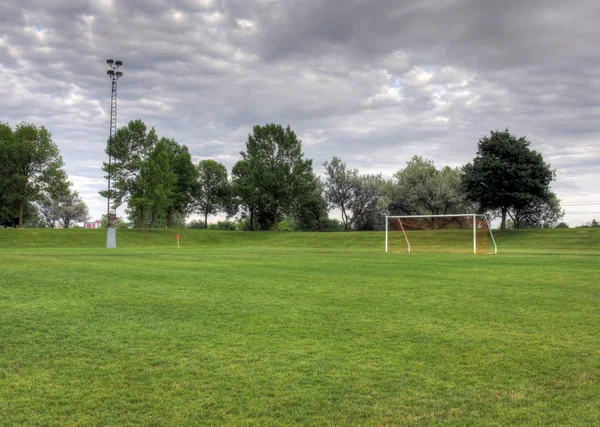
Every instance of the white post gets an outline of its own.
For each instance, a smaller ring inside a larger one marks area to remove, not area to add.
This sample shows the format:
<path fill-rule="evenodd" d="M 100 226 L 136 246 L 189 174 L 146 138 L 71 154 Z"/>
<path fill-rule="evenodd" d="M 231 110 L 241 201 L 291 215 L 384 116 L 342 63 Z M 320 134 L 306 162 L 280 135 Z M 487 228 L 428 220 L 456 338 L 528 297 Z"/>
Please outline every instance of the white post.
<path fill-rule="evenodd" d="M 401 229 L 403 233 L 408 246 L 408 251 L 410 254 L 411 250 L 410 243 L 407 236 L 405 231 L 403 227 L 403 225 L 401 219 L 399 219 L 399 224 L 400 222 Z"/>
<path fill-rule="evenodd" d="M 385 233 L 385 251 L 387 254 L 388 250 L 388 216 L 386 215 Z"/>
<path fill-rule="evenodd" d="M 473 218 L 473 244 L 474 254 L 478 253 L 477 252 L 476 243 L 476 216 L 474 213 Z"/>
<path fill-rule="evenodd" d="M 489 233 L 492 239 L 494 246 L 494 253 L 497 254 L 498 252 L 497 246 L 491 227 L 491 225 L 486 215 L 485 218 L 488 227 Z"/>

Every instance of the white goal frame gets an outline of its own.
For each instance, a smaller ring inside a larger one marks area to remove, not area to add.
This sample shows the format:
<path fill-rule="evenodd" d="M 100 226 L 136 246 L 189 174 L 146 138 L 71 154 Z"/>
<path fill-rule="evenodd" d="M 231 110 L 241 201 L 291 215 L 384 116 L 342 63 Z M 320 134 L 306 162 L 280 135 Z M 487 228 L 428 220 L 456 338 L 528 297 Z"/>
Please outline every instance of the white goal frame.
<path fill-rule="evenodd" d="M 388 227 L 389 219 L 398 219 L 423 218 L 459 217 L 472 217 L 473 241 L 473 253 L 477 255 L 477 247 L 476 222 L 477 218 L 484 218 L 484 219 L 488 225 L 488 229 L 494 246 L 494 254 L 498 253 L 497 245 L 490 226 L 489 225 L 490 223 L 486 215 L 480 214 L 448 214 L 444 215 L 406 215 L 396 216 L 386 215 L 385 230 L 385 252 L 388 253 L 388 240 L 389 232 Z M 411 246 L 401 220 L 400 222 L 400 226 L 408 247 L 408 252 L 411 252 Z"/>

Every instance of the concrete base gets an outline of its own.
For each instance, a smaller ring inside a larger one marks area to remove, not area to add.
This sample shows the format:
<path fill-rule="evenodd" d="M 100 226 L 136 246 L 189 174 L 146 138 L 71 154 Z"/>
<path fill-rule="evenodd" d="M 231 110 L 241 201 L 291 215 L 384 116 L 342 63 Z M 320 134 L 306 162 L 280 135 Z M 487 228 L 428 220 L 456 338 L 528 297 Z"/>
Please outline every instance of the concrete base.
<path fill-rule="evenodd" d="M 116 249 L 116 229 L 114 228 L 108 228 L 107 231 L 107 239 L 106 248 L 109 249 Z"/>

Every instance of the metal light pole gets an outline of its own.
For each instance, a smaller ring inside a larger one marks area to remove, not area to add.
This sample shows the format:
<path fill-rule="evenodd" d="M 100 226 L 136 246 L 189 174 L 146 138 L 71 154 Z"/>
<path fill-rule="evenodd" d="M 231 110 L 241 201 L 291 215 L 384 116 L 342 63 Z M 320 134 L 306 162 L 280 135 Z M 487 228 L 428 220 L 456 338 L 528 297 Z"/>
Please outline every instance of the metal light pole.
<path fill-rule="evenodd" d="M 112 144 L 116 133 L 117 121 L 117 80 L 124 74 L 118 70 L 122 65 L 122 61 L 113 61 L 111 58 L 106 61 L 110 69 L 106 71 L 112 83 L 111 100 L 110 133 L 109 136 L 109 148 L 108 146 L 109 156 L 108 185 L 107 200 L 107 249 L 112 249 L 116 248 L 116 230 L 114 222 L 116 221 L 116 212 L 112 215 L 110 201 L 111 197 L 112 149 Z"/>

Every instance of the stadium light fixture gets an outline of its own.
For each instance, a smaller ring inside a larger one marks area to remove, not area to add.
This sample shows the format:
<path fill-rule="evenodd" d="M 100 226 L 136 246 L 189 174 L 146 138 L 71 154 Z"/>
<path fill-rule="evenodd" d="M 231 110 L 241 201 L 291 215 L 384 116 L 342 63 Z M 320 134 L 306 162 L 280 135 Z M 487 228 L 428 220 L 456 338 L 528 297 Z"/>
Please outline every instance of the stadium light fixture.
<path fill-rule="evenodd" d="M 107 242 L 106 247 L 110 249 L 116 248 L 116 231 L 115 227 L 116 217 L 116 212 L 112 215 L 110 202 L 111 198 L 111 186 L 112 164 L 112 143 L 116 134 L 117 120 L 117 80 L 124 75 L 121 71 L 117 71 L 123 64 L 121 60 L 116 61 L 108 58 L 106 62 L 110 68 L 107 72 L 107 74 L 111 80 L 111 104 L 110 127 L 108 152 L 109 156 L 108 182 L 107 201 Z"/>

